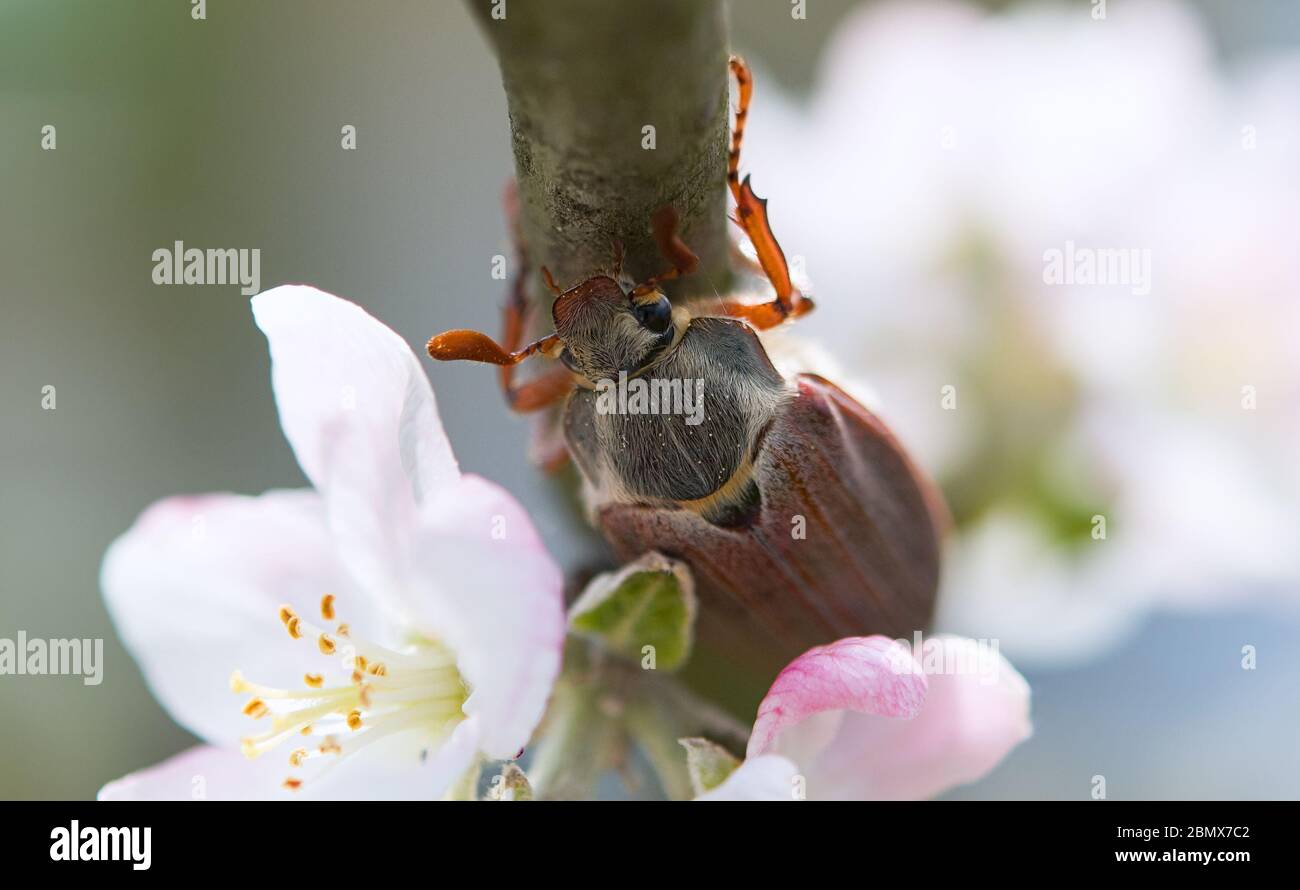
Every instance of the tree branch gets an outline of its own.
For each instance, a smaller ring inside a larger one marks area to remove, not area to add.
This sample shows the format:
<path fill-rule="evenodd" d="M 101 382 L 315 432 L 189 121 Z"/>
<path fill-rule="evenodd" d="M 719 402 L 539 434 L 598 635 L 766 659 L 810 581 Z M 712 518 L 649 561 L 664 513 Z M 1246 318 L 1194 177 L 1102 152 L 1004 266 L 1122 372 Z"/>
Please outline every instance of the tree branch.
<path fill-rule="evenodd" d="M 670 203 L 682 216 L 684 241 L 701 257 L 701 271 L 680 283 L 673 296 L 725 291 L 730 281 L 725 194 L 728 92 L 726 18 L 722 0 L 470 0 L 471 6 L 496 49 L 507 94 L 521 208 L 521 225 L 532 265 L 546 264 L 565 288 L 611 265 L 613 238 L 621 239 L 627 250 L 625 269 L 639 280 L 664 269 L 651 237 L 649 220 L 655 209 Z M 530 293 L 539 294 L 538 277 L 530 274 Z M 648 127 L 653 127 L 653 148 L 646 148 Z"/>

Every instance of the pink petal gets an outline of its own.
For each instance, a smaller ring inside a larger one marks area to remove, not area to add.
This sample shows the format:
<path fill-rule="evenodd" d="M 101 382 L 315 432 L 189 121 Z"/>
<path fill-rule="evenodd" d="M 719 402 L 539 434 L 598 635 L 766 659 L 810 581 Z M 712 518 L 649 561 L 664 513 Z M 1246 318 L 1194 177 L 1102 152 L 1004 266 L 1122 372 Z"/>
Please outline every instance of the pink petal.
<path fill-rule="evenodd" d="M 422 510 L 415 554 L 414 587 L 408 591 L 405 607 L 425 631 L 446 641 L 457 655 L 459 669 L 472 690 L 464 712 L 481 717 L 483 751 L 492 758 L 513 758 L 527 742 L 539 721 L 559 669 L 564 636 L 563 579 L 523 508 L 500 487 L 476 476 L 466 474 L 455 488 Z"/>
<path fill-rule="evenodd" d="M 136 659 L 155 694 L 176 720 L 211 742 L 230 745 L 257 726 L 241 713 L 242 700 L 228 688 L 232 671 L 240 668 L 249 679 L 272 685 L 300 687 L 303 673 L 339 670 L 336 660 L 322 657 L 308 641 L 290 639 L 277 615 L 283 603 L 316 620 L 322 595 L 335 593 L 341 614 L 363 633 L 374 632 L 374 620 L 336 559 L 319 497 L 310 491 L 272 491 L 258 497 L 222 495 L 171 498 L 150 506 L 106 552 L 100 576 L 106 603 L 121 638 Z"/>
<path fill-rule="evenodd" d="M 918 799 L 931 797 L 951 787 L 976 780 L 992 770 L 1012 748 L 1031 735 L 1028 685 L 1009 663 L 989 646 L 981 650 L 975 640 L 943 636 L 927 639 L 921 661 L 927 672 L 928 692 L 922 712 L 912 720 L 898 721 L 857 714 L 847 715 L 835 739 L 814 762 L 805 765 L 809 797 L 848 799 Z M 976 670 L 955 673 L 949 668 L 977 664 Z"/>
<path fill-rule="evenodd" d="M 910 718 L 919 712 L 926 695 L 926 679 L 906 646 L 882 636 L 848 638 L 809 650 L 783 669 L 760 704 L 746 754 L 750 758 L 779 748 L 784 753 L 801 748 L 800 762 L 830 740 L 824 736 L 834 731 L 833 722 L 839 719 L 836 712 L 850 711 L 892 718 Z"/>

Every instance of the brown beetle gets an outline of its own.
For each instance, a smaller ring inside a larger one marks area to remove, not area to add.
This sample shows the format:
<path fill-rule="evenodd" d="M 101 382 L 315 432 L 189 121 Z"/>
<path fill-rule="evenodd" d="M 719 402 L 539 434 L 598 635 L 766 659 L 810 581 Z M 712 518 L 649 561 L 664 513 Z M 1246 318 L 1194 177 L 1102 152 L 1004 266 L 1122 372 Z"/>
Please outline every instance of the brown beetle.
<path fill-rule="evenodd" d="M 932 614 L 938 579 L 941 502 L 879 419 L 833 384 L 810 373 L 786 380 L 776 371 L 756 333 L 807 313 L 813 304 L 793 286 L 782 250 L 770 230 L 765 204 L 738 175 L 739 152 L 753 82 L 743 60 L 732 58 L 740 94 L 727 175 L 736 206 L 736 221 L 750 238 L 776 296 L 760 304 L 736 299 L 673 307 L 659 288 L 660 282 L 692 273 L 699 261 L 676 234 L 676 212 L 662 209 L 652 220 L 655 240 L 671 268 L 635 286 L 622 280 L 622 251 L 617 249 L 613 269 L 562 291 L 542 269 L 555 298 L 552 313 L 556 332 L 521 348 L 525 299 L 521 284 L 507 312 L 503 346 L 477 331 L 454 330 L 430 339 L 427 351 L 437 360 L 474 360 L 500 365 L 503 389 L 512 408 L 529 412 L 564 400 L 564 440 L 582 475 L 590 516 L 621 559 L 633 559 L 652 549 L 689 562 L 701 595 L 699 634 L 732 662 L 768 671 L 814 645 L 855 634 L 883 633 L 900 638 L 926 626 Z M 708 406 L 698 418 L 670 411 L 630 412 L 601 404 L 614 378 L 666 394 L 699 382 Z M 514 365 L 537 353 L 558 361 L 560 366 L 523 384 L 514 381 Z"/>

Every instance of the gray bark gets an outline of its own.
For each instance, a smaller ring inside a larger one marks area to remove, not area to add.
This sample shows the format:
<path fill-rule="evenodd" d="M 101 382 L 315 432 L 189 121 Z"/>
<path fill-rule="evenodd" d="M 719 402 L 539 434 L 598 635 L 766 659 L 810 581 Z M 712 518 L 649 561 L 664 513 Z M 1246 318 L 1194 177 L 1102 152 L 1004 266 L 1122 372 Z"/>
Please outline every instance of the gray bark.
<path fill-rule="evenodd" d="M 621 239 L 627 251 L 625 270 L 638 281 L 666 268 L 651 239 L 649 220 L 655 209 L 670 203 L 681 213 L 683 239 L 701 258 L 700 272 L 669 289 L 673 297 L 726 291 L 729 281 L 725 180 L 728 132 L 728 52 L 724 0 L 504 0 L 469 0 L 497 54 L 507 97 L 521 207 L 521 223 L 531 266 L 547 265 L 565 289 L 612 264 L 612 239 Z M 542 295 L 539 276 L 529 273 L 530 294 Z M 654 148 L 645 148 L 648 126 L 653 128 Z"/>

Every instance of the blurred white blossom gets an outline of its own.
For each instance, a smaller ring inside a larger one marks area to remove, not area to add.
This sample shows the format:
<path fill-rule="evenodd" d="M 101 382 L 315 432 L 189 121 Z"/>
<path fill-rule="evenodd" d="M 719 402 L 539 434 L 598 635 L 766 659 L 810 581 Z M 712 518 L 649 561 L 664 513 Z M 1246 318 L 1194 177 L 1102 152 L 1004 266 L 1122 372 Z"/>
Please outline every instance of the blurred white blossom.
<path fill-rule="evenodd" d="M 997 637 L 1017 659 L 1060 661 L 1087 655 L 1126 632 L 1149 608 L 1236 601 L 1250 594 L 1295 591 L 1300 578 L 1300 465 L 1295 458 L 1300 431 L 1300 117 L 1300 57 L 1253 60 L 1230 73 L 1219 63 L 1200 20 L 1173 2 L 1114 5 L 1105 21 L 1092 20 L 1086 7 L 1027 7 L 1000 14 L 943 2 L 873 4 L 846 20 L 829 49 L 814 97 L 800 110 L 764 90 L 755 104 L 744 160 L 788 250 L 805 256 L 820 308 L 802 327 L 820 336 L 881 395 L 874 405 L 943 485 L 957 520 L 939 623 L 970 636 Z M 1048 284 L 1047 257 L 1068 247 L 1138 251 L 1150 259 L 1146 283 Z"/>

